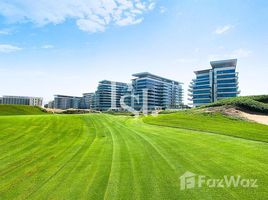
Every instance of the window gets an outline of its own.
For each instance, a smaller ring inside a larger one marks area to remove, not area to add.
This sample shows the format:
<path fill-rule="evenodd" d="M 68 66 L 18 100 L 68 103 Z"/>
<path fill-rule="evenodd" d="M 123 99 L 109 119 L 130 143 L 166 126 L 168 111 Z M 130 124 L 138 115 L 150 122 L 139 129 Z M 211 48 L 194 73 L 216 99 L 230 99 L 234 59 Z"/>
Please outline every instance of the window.
<path fill-rule="evenodd" d="M 194 104 L 198 104 L 211 103 L 211 100 L 210 99 L 207 99 L 203 100 L 194 100 L 193 102 Z"/>
<path fill-rule="evenodd" d="M 198 82 L 194 84 L 197 86 L 204 85 L 208 85 L 209 83 L 209 81 L 205 81 L 207 82 Z"/>
<path fill-rule="evenodd" d="M 216 91 L 221 92 L 237 92 L 237 89 L 235 88 L 227 88 L 225 89 L 219 89 Z"/>
<path fill-rule="evenodd" d="M 193 92 L 194 96 L 196 94 L 205 94 L 210 93 L 210 90 L 203 90 L 199 91 L 195 91 Z"/>
<path fill-rule="evenodd" d="M 222 74 L 231 73 L 235 73 L 235 70 L 220 70 L 222 71 L 217 71 L 217 74 Z"/>
<path fill-rule="evenodd" d="M 226 87 L 231 88 L 236 88 L 237 86 L 237 84 L 232 84 L 234 83 L 230 84 L 218 84 L 217 87 L 220 88 L 228 88 Z"/>
<path fill-rule="evenodd" d="M 204 75 L 206 76 L 197 76 L 197 80 L 209 79 L 211 77 L 208 75 Z"/>
<path fill-rule="evenodd" d="M 217 76 L 218 79 L 227 78 L 232 78 L 236 77 L 236 74 L 231 74 L 227 75 Z"/>
<path fill-rule="evenodd" d="M 192 99 L 198 99 L 209 98 L 210 99 L 211 98 L 210 95 L 197 95 L 192 97 L 194 98 Z"/>
<path fill-rule="evenodd" d="M 207 86 L 195 86 L 193 87 L 194 91 L 196 89 L 210 89 L 210 86 L 206 85 Z"/>
<path fill-rule="evenodd" d="M 236 83 L 236 79 L 231 79 L 227 80 L 217 80 L 217 84 L 224 83 Z"/>
<path fill-rule="evenodd" d="M 218 94 L 217 97 L 235 97 L 238 95 L 235 93 L 230 93 L 232 94 L 228 93 L 230 94 Z"/>

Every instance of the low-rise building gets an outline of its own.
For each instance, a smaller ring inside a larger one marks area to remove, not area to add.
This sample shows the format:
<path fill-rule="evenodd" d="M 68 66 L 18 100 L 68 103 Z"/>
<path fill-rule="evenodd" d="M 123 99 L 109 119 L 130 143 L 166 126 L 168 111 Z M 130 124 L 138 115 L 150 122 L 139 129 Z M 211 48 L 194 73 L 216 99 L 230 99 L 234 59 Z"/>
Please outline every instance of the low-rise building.
<path fill-rule="evenodd" d="M 54 108 L 57 109 L 61 109 L 63 110 L 72 108 L 75 109 L 79 109 L 80 107 L 81 97 L 74 96 L 60 95 L 55 95 L 54 98 Z"/>
<path fill-rule="evenodd" d="M 2 100 L 1 99 L 2 104 L 9 104 L 22 105 L 39 106 L 41 107 L 43 104 L 43 98 L 39 97 L 35 97 L 21 96 L 8 96 L 6 95 L 1 98 Z"/>

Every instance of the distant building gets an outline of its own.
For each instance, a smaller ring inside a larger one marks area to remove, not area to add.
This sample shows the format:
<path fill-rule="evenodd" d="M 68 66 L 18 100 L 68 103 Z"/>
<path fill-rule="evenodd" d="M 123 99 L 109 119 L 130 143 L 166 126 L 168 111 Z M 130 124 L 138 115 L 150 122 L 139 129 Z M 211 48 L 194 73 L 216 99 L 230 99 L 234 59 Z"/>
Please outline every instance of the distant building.
<path fill-rule="evenodd" d="M 155 75 L 147 72 L 142 73 L 138 73 L 133 75 L 135 77 L 130 84 L 119 82 L 115 82 L 107 80 L 100 81 L 98 85 L 97 91 L 94 93 L 84 93 L 82 97 L 59 95 L 54 95 L 54 100 L 48 104 L 48 108 L 65 109 L 73 108 L 76 109 L 89 109 L 103 111 L 107 111 L 111 110 L 115 111 L 135 109 L 137 111 L 144 110 L 169 109 L 174 109 L 183 108 L 183 92 L 182 83 Z"/>
<path fill-rule="evenodd" d="M 234 60 L 219 61 L 215 61 L 210 63 L 213 69 L 214 78 L 213 76 L 214 86 L 213 91 L 214 97 L 213 95 L 214 101 L 216 101 L 225 98 L 231 97 L 235 97 L 240 93 L 238 85 L 238 72 L 236 72 L 237 60 L 238 59 L 232 59 Z"/>
<path fill-rule="evenodd" d="M 63 109 L 63 110 L 72 108 L 75 109 L 79 109 L 80 107 L 81 97 L 72 96 L 62 95 L 55 95 L 54 98 L 54 102 L 53 102 L 55 110 L 56 109 Z"/>
<path fill-rule="evenodd" d="M 213 86 L 213 73 L 211 69 L 207 69 L 209 70 L 205 70 L 195 71 L 196 77 L 196 78 L 192 80 L 189 91 L 190 92 L 189 96 L 193 97 L 188 100 L 193 101 L 193 105 L 195 106 L 199 106 L 205 104 L 213 102 L 213 94 L 212 90 Z"/>
<path fill-rule="evenodd" d="M 95 109 L 96 105 L 96 97 L 95 93 L 84 93 L 82 99 L 81 97 L 80 108 L 83 109 Z"/>
<path fill-rule="evenodd" d="M 195 72 L 196 78 L 191 81 L 189 92 L 191 97 L 190 99 L 195 107 L 205 104 L 214 102 L 221 99 L 232 97 L 236 97 L 240 93 L 238 89 L 238 72 L 236 72 L 237 59 L 229 59 L 231 60 L 214 61 L 210 62 L 212 69 L 202 70 Z"/>
<path fill-rule="evenodd" d="M 54 101 L 50 101 L 48 104 L 48 108 L 49 108 L 53 109 L 54 107 Z"/>
<path fill-rule="evenodd" d="M 1 103 L 4 104 L 9 104 L 22 105 L 39 106 L 41 107 L 43 104 L 43 98 L 39 97 L 35 97 L 19 96 L 3 96 L 1 99 Z"/>
<path fill-rule="evenodd" d="M 30 97 L 30 105 L 33 106 L 40 106 L 40 108 L 43 104 L 43 98 L 37 97 Z"/>
<path fill-rule="evenodd" d="M 126 94 L 128 87 L 127 83 L 117 82 L 115 82 L 107 80 L 102 80 L 104 81 L 100 81 L 96 92 L 96 109 L 101 111 L 114 110 L 121 110 L 120 100 L 122 96 Z"/>
<path fill-rule="evenodd" d="M 54 95 L 54 100 L 49 102 L 48 104 L 48 108 L 63 109 L 61 110 L 72 109 L 95 109 L 96 105 L 96 100 L 95 93 L 84 93 L 82 97 L 73 96 L 63 95 Z"/>
<path fill-rule="evenodd" d="M 180 107 L 183 103 L 183 94 L 182 83 L 172 80 L 168 79 L 145 72 L 132 75 L 135 77 L 130 84 L 118 82 L 114 82 L 105 80 L 100 82 L 98 88 L 96 92 L 96 108 L 101 111 L 114 110 L 120 110 L 124 109 L 120 103 L 120 99 L 125 96 L 124 101 L 125 105 L 130 106 L 138 110 L 145 106 L 148 110 L 163 109 L 175 109 Z M 144 95 L 146 92 L 146 98 Z"/>
<path fill-rule="evenodd" d="M 183 103 L 183 92 L 182 83 L 174 80 L 172 80 L 159 76 L 146 72 L 134 74 L 132 75 L 135 77 L 132 81 L 133 91 L 134 95 L 139 96 L 139 102 L 134 100 L 134 106 L 136 110 L 140 110 L 145 102 L 148 110 L 163 109 L 175 109 L 180 107 Z M 146 93 L 147 97 L 143 95 Z"/>

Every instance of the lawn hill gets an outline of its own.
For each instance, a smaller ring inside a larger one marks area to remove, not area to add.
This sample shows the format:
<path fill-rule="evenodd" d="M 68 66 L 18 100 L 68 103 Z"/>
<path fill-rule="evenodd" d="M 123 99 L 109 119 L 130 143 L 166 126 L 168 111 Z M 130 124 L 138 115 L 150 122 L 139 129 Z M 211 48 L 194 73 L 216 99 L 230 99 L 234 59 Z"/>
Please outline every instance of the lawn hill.
<path fill-rule="evenodd" d="M 161 114 L 155 117 L 151 116 L 144 116 L 137 118 L 131 116 L 115 115 L 102 113 L 80 114 L 46 114 L 34 107 L 24 110 L 12 108 L 3 112 L 0 120 L 0 199 L 80 199 L 99 200 L 106 199 L 110 200 L 124 199 L 143 200 L 160 199 L 171 200 L 180 199 L 184 200 L 207 199 L 255 199 L 267 199 L 268 189 L 268 126 L 228 115 L 217 111 L 213 112 L 206 110 L 212 107 L 207 107 L 167 114 Z M 211 188 L 205 185 L 186 190 L 181 190 L 179 177 L 188 171 L 195 174 L 217 179 L 226 175 L 258 180 L 258 188 L 237 187 Z M 267 104 L 266 100 L 253 98 L 255 101 Z M 21 115 L 24 111 L 25 115 Z"/>
<path fill-rule="evenodd" d="M 0 116 L 13 115 L 40 115 L 47 114 L 45 110 L 42 108 L 36 106 L 18 105 L 6 105 L 0 104 Z"/>
<path fill-rule="evenodd" d="M 268 95 L 261 95 L 257 96 L 244 96 L 231 98 L 223 99 L 218 101 L 201 107 L 202 108 L 207 108 L 214 107 L 225 106 L 234 107 L 234 108 L 249 112 L 256 112 L 262 114 L 267 114 L 268 116 Z"/>

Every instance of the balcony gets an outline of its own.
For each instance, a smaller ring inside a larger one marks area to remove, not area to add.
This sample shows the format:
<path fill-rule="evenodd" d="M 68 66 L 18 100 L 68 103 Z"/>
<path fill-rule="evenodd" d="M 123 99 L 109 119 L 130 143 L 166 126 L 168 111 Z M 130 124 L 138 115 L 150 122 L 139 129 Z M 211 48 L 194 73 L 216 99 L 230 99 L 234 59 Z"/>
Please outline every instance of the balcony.
<path fill-rule="evenodd" d="M 234 83 L 230 84 L 216 84 L 216 88 L 219 89 L 223 89 L 234 88 L 238 88 L 238 84 Z"/>
<path fill-rule="evenodd" d="M 229 80 L 234 79 L 238 80 L 238 73 L 236 72 L 237 73 L 225 74 L 216 75 L 214 76 L 215 80 Z M 231 77 L 225 77 L 223 76 L 228 76 L 229 75 L 235 75 Z"/>
<path fill-rule="evenodd" d="M 211 100 L 211 98 L 188 98 L 189 101 L 200 100 Z"/>
<path fill-rule="evenodd" d="M 218 92 L 217 90 L 217 94 L 240 94 L 241 91 L 231 92 Z"/>
<path fill-rule="evenodd" d="M 215 76 L 220 76 L 229 75 L 233 75 L 233 74 L 237 76 L 238 74 L 238 72 L 228 72 L 230 73 L 225 73 L 215 74 Z"/>
<path fill-rule="evenodd" d="M 192 83 L 199 83 L 206 82 L 210 82 L 210 79 L 200 79 L 202 80 L 198 79 L 194 79 L 196 80 L 191 82 Z"/>

